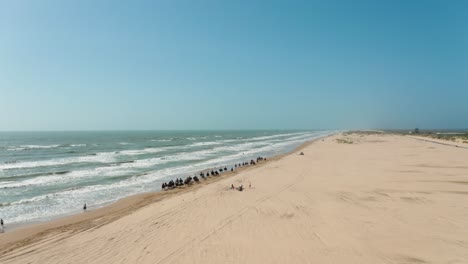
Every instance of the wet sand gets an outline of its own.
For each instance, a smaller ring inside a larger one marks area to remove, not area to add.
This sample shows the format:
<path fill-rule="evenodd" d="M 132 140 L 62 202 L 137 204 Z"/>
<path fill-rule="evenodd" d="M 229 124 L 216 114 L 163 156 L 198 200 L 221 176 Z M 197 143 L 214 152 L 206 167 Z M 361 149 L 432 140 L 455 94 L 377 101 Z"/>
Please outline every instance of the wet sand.
<path fill-rule="evenodd" d="M 104 208 L 51 222 L 33 226 L 0 235 L 0 263 L 468 263 L 468 150 L 402 136 L 381 134 L 350 134 L 334 136 L 311 143 L 303 147 L 304 156 L 298 155 L 298 150 L 289 155 L 185 189 L 134 196 Z M 231 184 L 247 187 L 243 192 L 228 189 Z"/>

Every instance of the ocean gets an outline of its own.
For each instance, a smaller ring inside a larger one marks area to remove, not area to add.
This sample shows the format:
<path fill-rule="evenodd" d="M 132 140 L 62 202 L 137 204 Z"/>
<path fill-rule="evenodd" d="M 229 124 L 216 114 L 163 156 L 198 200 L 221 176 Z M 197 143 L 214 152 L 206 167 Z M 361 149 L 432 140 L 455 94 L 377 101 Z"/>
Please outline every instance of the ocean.
<path fill-rule="evenodd" d="M 226 166 L 230 169 L 234 164 L 253 159 L 259 156 L 269 157 L 289 152 L 304 142 L 329 135 L 333 131 L 108 131 L 96 132 L 0 132 L 0 217 L 8 223 L 24 223 L 50 220 L 62 216 L 79 212 L 85 202 L 92 208 L 100 207 L 130 195 L 152 191 L 160 191 L 161 183 L 177 177 L 193 176 L 203 170 Z"/>

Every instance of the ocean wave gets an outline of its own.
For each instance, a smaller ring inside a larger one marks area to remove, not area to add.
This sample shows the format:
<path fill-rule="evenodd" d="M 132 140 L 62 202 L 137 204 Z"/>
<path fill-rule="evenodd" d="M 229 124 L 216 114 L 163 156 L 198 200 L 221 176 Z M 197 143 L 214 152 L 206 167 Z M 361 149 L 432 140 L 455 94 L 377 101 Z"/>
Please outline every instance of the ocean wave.
<path fill-rule="evenodd" d="M 0 207 L 8 206 L 12 204 L 9 202 L 2 202 L 4 203 L 0 202 Z"/>
<path fill-rule="evenodd" d="M 214 150 L 218 152 L 224 152 L 228 151 L 235 152 L 241 152 L 249 149 L 258 147 L 262 146 L 267 145 L 270 143 L 268 142 L 248 142 L 244 143 L 224 146 L 215 147 Z"/>
<path fill-rule="evenodd" d="M 198 147 L 199 146 L 203 146 L 218 145 L 222 144 L 222 142 L 216 141 L 211 141 L 207 142 L 200 142 L 194 143 L 188 146 Z"/>
<path fill-rule="evenodd" d="M 153 139 L 148 141 L 152 142 L 169 142 L 173 140 L 170 139 Z"/>
<path fill-rule="evenodd" d="M 13 180 L 13 181 L 21 179 L 33 178 L 34 177 L 52 175 L 61 175 L 71 172 L 67 170 L 68 171 L 57 171 L 45 172 L 33 173 L 21 174 L 9 176 L 4 176 L 0 177 L 1 180 L 7 180 L 7 182 L 0 182 L 0 186 L 4 183 L 8 183 Z"/>
<path fill-rule="evenodd" d="M 0 183 L 0 189 L 18 188 L 32 186 L 38 186 L 53 185 L 61 183 L 71 183 L 74 181 L 86 178 L 95 178 L 100 177 L 101 180 L 107 177 L 114 176 L 128 175 L 135 172 L 133 170 L 129 170 L 124 167 L 116 167 L 100 167 L 92 169 L 69 171 L 62 173 L 50 173 L 42 174 L 41 176 L 29 179 L 19 181 L 15 181 L 7 182 Z"/>
<path fill-rule="evenodd" d="M 54 172 L 38 174 L 37 177 L 29 179 L 18 181 L 5 182 L 0 185 L 0 189 L 13 188 L 19 188 L 29 186 L 35 186 L 54 185 L 60 183 L 72 182 L 83 178 L 96 177 L 105 178 L 111 176 L 118 176 L 136 173 L 134 169 L 149 168 L 154 166 L 173 162 L 190 161 L 202 160 L 215 153 L 213 150 L 200 150 L 200 151 L 180 153 L 175 155 L 168 155 L 168 156 L 152 158 L 136 160 L 115 162 L 111 164 L 115 166 L 98 167 L 93 169 L 72 171 Z M 15 178 L 13 176 L 9 178 Z"/>
<path fill-rule="evenodd" d="M 86 144 L 70 144 L 71 147 L 85 147 L 88 145 Z"/>
<path fill-rule="evenodd" d="M 220 140 L 216 142 L 225 143 L 238 142 L 242 140 L 242 138 L 237 138 L 236 139 L 232 139 Z"/>
<path fill-rule="evenodd" d="M 27 204 L 40 201 L 43 200 L 48 199 L 54 196 L 53 194 L 49 194 L 47 195 L 43 195 L 37 196 L 32 198 L 22 199 L 18 201 L 10 202 L 0 203 L 0 206 L 11 206 L 18 205 Z"/>
<path fill-rule="evenodd" d="M 259 136 L 250 138 L 236 137 L 235 139 L 231 139 L 219 140 L 217 142 L 229 143 L 238 142 L 247 142 L 260 141 L 264 141 L 266 142 L 270 140 L 282 140 L 282 138 L 290 139 L 289 138 L 290 136 L 301 135 L 309 135 L 312 133 L 308 132 L 295 132 L 293 133 L 286 133 L 273 135 L 267 136 Z"/>
<path fill-rule="evenodd" d="M 7 150 L 12 151 L 32 150 L 37 149 L 44 149 L 57 148 L 61 146 L 61 145 L 56 144 L 54 145 L 22 145 L 18 147 L 12 146 L 7 149 Z"/>
<path fill-rule="evenodd" d="M 137 160 L 132 164 L 126 165 L 129 167 L 150 167 L 156 165 L 164 164 L 172 162 L 191 161 L 202 160 L 207 158 L 211 156 L 217 152 L 213 150 L 200 150 L 200 151 L 180 153 L 178 154 L 155 158 Z"/>
<path fill-rule="evenodd" d="M 173 150 L 186 148 L 191 146 L 170 146 L 172 147 L 150 148 L 141 149 L 133 150 L 128 150 L 108 152 L 100 152 L 91 154 L 84 156 L 51 159 L 47 160 L 33 161 L 8 161 L 0 165 L 0 170 L 19 169 L 40 167 L 55 166 L 67 165 L 77 163 L 111 163 L 115 162 L 118 157 L 125 156 L 136 156 L 146 154 L 156 153 L 165 151 L 169 150 Z"/>
<path fill-rule="evenodd" d="M 14 146 L 10 146 L 6 149 L 9 151 L 24 151 L 31 150 L 50 149 L 58 148 L 77 147 L 84 147 L 88 145 L 86 144 L 55 144 L 51 145 L 26 145 Z"/>
<path fill-rule="evenodd" d="M 163 147 L 159 148 L 148 148 L 132 150 L 125 150 L 118 152 L 118 153 L 122 155 L 126 155 L 130 156 L 147 154 L 163 152 L 164 151 L 170 149 L 170 147 Z"/>
<path fill-rule="evenodd" d="M 247 141 L 255 141 L 268 140 L 278 138 L 280 138 L 292 136 L 304 134 L 309 134 L 309 132 L 294 132 L 294 133 L 276 134 L 277 135 L 265 136 L 255 137 L 248 139 L 245 140 Z"/>
<path fill-rule="evenodd" d="M 240 141 L 246 143 L 234 144 L 226 146 L 223 144 L 235 142 L 226 140 L 222 141 L 197 142 L 187 145 L 182 145 L 154 148 L 149 148 L 130 150 L 126 150 L 110 152 L 99 152 L 92 155 L 73 157 L 61 158 L 37 161 L 16 161 L 6 162 L 0 165 L 0 170 L 17 169 L 64 165 L 76 163 L 111 163 L 121 156 L 136 156 L 140 155 L 158 153 L 171 150 L 182 150 L 200 147 L 209 146 L 224 145 L 219 147 L 215 147 L 214 150 L 219 152 L 226 151 L 244 151 L 252 148 L 259 147 L 279 141 L 304 138 L 305 139 L 314 134 L 306 133 L 290 133 L 277 135 L 257 137 Z M 279 137 L 293 136 L 294 134 L 297 137 L 288 138 L 284 139 Z M 58 146 L 56 145 L 50 145 L 47 147 Z"/>
<path fill-rule="evenodd" d="M 317 134 L 313 133 L 307 133 L 305 134 L 300 134 L 296 136 L 290 136 L 286 138 L 271 138 L 269 142 L 273 143 L 289 141 L 295 140 L 299 140 L 306 139 L 317 136 Z"/>
<path fill-rule="evenodd" d="M 34 161 L 28 161 L 9 163 L 0 164 L 0 169 L 4 170 L 13 169 L 19 169 L 40 167 L 53 166 L 57 166 L 70 164 L 77 163 L 110 163 L 115 161 L 116 154 L 113 151 L 108 153 L 97 153 L 93 155 L 73 157 L 61 158 L 52 159 L 48 160 Z"/>

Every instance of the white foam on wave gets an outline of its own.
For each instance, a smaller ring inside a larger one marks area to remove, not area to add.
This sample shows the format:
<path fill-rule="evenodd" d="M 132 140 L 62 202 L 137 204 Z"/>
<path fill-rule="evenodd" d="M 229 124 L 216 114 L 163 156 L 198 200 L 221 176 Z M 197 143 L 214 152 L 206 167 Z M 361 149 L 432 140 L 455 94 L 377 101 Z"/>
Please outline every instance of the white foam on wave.
<path fill-rule="evenodd" d="M 213 149 L 219 152 L 225 152 L 229 151 L 234 152 L 241 152 L 249 149 L 258 147 L 263 146 L 269 144 L 268 142 L 245 142 L 247 143 L 235 144 L 236 145 L 220 146 Z"/>
<path fill-rule="evenodd" d="M 93 169 L 72 171 L 68 173 L 52 175 L 42 176 L 37 177 L 20 181 L 8 182 L 0 183 L 0 189 L 5 188 L 17 188 L 29 186 L 36 186 L 53 185 L 61 183 L 67 183 L 89 177 L 104 177 L 125 175 L 136 172 L 131 169 L 142 168 L 149 168 L 157 165 L 166 164 L 171 162 L 192 161 L 201 160 L 206 158 L 215 153 L 213 150 L 200 150 L 200 151 L 180 153 L 167 156 L 136 160 L 131 162 L 126 162 L 118 164 L 114 166 L 98 167 Z"/>
<path fill-rule="evenodd" d="M 198 147 L 199 146 L 205 146 L 218 145 L 222 144 L 222 142 L 210 141 L 208 142 L 200 142 L 194 143 L 188 146 Z"/>
<path fill-rule="evenodd" d="M 320 134 L 314 133 L 305 133 L 307 134 L 302 134 L 295 136 L 293 136 L 285 138 L 273 138 L 268 142 L 272 143 L 282 142 L 296 140 L 308 139 L 308 138 L 317 136 Z"/>
<path fill-rule="evenodd" d="M 84 147 L 88 145 L 86 144 L 72 144 L 69 146 L 74 147 Z"/>
<path fill-rule="evenodd" d="M 278 138 L 280 138 L 292 136 L 306 134 L 310 133 L 308 132 L 294 132 L 294 133 L 276 134 L 277 135 L 264 136 L 256 137 L 248 139 L 245 140 L 247 141 L 255 141 L 268 140 Z"/>
<path fill-rule="evenodd" d="M 187 149 L 189 148 L 207 145 L 214 145 L 219 144 L 214 142 L 200 144 L 200 142 L 189 145 L 183 145 L 166 147 L 154 148 L 148 148 L 132 150 L 126 150 L 110 152 L 100 152 L 93 155 L 75 157 L 59 158 L 47 160 L 32 161 L 16 162 L 0 164 L 0 170 L 15 169 L 31 168 L 38 167 L 55 166 L 71 164 L 76 163 L 110 163 L 115 162 L 117 157 L 125 155 L 126 156 L 135 156 L 147 154 L 157 153 L 170 150 Z"/>
<path fill-rule="evenodd" d="M 52 145 L 26 145 L 14 146 L 10 146 L 6 149 L 9 151 L 18 151 L 31 150 L 46 149 L 50 149 L 66 147 L 84 147 L 88 145 L 86 144 L 68 144 L 62 145 L 58 144 L 54 144 Z"/>
<path fill-rule="evenodd" d="M 169 142 L 172 140 L 170 139 L 154 139 L 150 140 L 150 142 Z"/>
<path fill-rule="evenodd" d="M 237 142 L 241 140 L 239 139 L 225 139 L 227 140 L 222 140 L 216 141 L 222 143 L 226 143 Z"/>
<path fill-rule="evenodd" d="M 76 163 L 110 163 L 115 161 L 116 154 L 112 152 L 106 153 L 98 153 L 95 155 L 83 156 L 75 157 L 59 158 L 47 160 L 35 161 L 28 161 L 12 163 L 8 163 L 0 164 L 0 169 L 4 170 L 9 169 L 18 169 L 39 167 L 52 166 L 56 166 L 69 164 Z"/>
<path fill-rule="evenodd" d="M 284 138 L 288 139 L 288 137 L 298 135 L 305 135 L 311 133 L 309 132 L 295 132 L 293 133 L 286 133 L 273 135 L 267 136 L 260 136 L 249 138 L 238 137 L 234 139 L 228 139 L 216 141 L 219 142 L 225 143 L 242 142 L 263 141 L 274 140 L 272 139 L 283 140 L 277 138 Z"/>
<path fill-rule="evenodd" d="M 125 155 L 130 156 L 147 154 L 163 152 L 164 151 L 170 149 L 170 147 L 162 147 L 160 148 L 149 148 L 133 150 L 127 150 L 119 151 L 117 154 Z"/>
<path fill-rule="evenodd" d="M 156 165 L 166 164 L 173 162 L 192 161 L 203 160 L 213 155 L 217 152 L 213 150 L 201 150 L 193 152 L 187 152 L 179 153 L 162 157 L 150 158 L 146 159 L 136 160 L 132 163 L 128 163 L 122 164 L 122 167 L 129 168 L 145 168 L 152 167 Z"/>
<path fill-rule="evenodd" d="M 159 147 L 149 148 L 130 150 L 125 150 L 117 152 L 114 153 L 124 155 L 131 156 L 136 156 L 141 155 L 154 153 L 158 153 L 171 150 L 181 150 L 188 149 L 193 147 L 202 146 L 194 142 L 194 144 L 186 145 L 169 146 L 165 147 Z"/>
<path fill-rule="evenodd" d="M 129 170 L 130 167 L 118 166 L 109 166 L 107 167 L 100 167 L 92 169 L 78 170 L 62 174 L 57 174 L 42 176 L 37 177 L 20 181 L 2 182 L 0 184 L 0 189 L 12 188 L 16 188 L 38 186 L 47 186 L 66 183 L 70 183 L 86 178 L 95 178 L 99 177 L 103 179 L 107 177 L 127 175 L 136 172 L 133 170 Z"/>
<path fill-rule="evenodd" d="M 53 144 L 55 145 L 22 145 L 18 147 L 11 146 L 6 150 L 13 151 L 31 150 L 36 149 L 44 149 L 57 148 L 61 146 L 57 144 Z"/>
<path fill-rule="evenodd" d="M 9 203 L 7 204 L 10 205 L 18 205 L 30 203 L 35 202 L 41 201 L 49 198 L 52 195 L 39 195 L 41 196 L 36 196 L 31 198 L 21 199 L 21 200 Z"/>

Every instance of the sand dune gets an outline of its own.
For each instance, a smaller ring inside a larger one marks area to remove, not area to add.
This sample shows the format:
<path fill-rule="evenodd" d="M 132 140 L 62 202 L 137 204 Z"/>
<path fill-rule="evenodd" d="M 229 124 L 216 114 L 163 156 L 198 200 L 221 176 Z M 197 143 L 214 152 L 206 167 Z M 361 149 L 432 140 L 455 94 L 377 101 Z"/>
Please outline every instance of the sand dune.
<path fill-rule="evenodd" d="M 53 226 L 54 232 L 33 233 L 37 238 L 28 242 L 12 244 L 14 232 L 0 235 L 1 263 L 274 263 L 468 263 L 468 150 L 394 135 L 367 135 L 353 134 L 335 136 L 311 143 L 303 149 L 305 156 L 294 153 L 201 187 L 190 189 L 157 202 L 143 203 L 141 208 L 113 212 L 117 217 L 111 221 L 101 221 L 105 214 L 89 219 L 86 226 L 73 225 L 69 228 Z M 247 187 L 243 192 L 229 190 L 231 183 Z"/>

